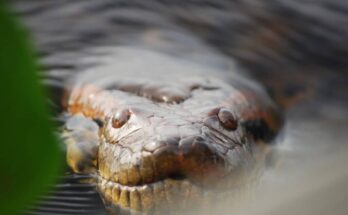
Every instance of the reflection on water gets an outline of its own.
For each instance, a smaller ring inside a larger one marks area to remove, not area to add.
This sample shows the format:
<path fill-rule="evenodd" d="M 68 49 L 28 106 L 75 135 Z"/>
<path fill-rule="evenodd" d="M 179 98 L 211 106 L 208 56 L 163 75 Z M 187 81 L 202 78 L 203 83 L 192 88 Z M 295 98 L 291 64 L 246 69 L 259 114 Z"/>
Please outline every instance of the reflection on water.
<path fill-rule="evenodd" d="M 111 47 L 117 44 L 142 44 L 173 55 L 188 56 L 193 60 L 198 59 L 212 66 L 221 65 L 215 58 L 212 50 L 221 52 L 228 58 L 232 58 L 245 67 L 249 73 L 268 87 L 281 100 L 286 94 L 281 92 L 289 86 L 308 89 L 310 93 L 302 101 L 293 103 L 286 111 L 286 124 L 282 140 L 275 147 L 275 163 L 266 170 L 257 187 L 253 187 L 249 199 L 235 203 L 235 199 L 226 199 L 212 208 L 207 209 L 207 214 L 241 214 L 245 215 L 296 214 L 348 214 L 348 171 L 346 167 L 348 160 L 348 96 L 347 53 L 348 47 L 347 18 L 348 4 L 343 0 L 294 1 L 279 0 L 263 3 L 251 0 L 239 1 L 202 1 L 198 3 L 194 1 L 145 1 L 90 1 L 67 3 L 70 1 L 16 1 L 16 3 L 19 13 L 33 33 L 40 51 L 43 67 L 50 71 L 46 73 L 50 84 L 60 87 L 62 82 L 70 73 L 90 66 L 86 58 L 93 62 L 108 52 L 90 52 L 87 48 Z"/>

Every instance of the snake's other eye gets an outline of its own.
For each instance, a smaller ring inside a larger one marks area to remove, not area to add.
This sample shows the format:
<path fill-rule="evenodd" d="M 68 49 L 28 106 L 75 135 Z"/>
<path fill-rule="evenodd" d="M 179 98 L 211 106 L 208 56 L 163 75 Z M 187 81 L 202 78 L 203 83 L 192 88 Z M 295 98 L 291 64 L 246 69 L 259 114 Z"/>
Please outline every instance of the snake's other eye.
<path fill-rule="evenodd" d="M 112 119 L 111 123 L 113 128 L 120 128 L 129 120 L 131 113 L 130 114 L 129 110 L 122 110 L 116 113 L 116 114 Z"/>
<path fill-rule="evenodd" d="M 218 113 L 217 115 L 221 125 L 226 129 L 228 130 L 232 130 L 233 131 L 237 129 L 238 123 L 237 119 L 234 116 L 231 111 L 225 108 L 221 108 Z"/>

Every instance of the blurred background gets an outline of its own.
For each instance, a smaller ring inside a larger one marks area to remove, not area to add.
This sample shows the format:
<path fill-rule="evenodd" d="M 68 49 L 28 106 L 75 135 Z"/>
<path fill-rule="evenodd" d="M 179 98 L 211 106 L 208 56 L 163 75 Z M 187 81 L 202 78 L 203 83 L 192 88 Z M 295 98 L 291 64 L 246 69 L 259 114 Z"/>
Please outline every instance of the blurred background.
<path fill-rule="evenodd" d="M 138 46 L 144 45 L 173 55 L 186 56 L 191 59 L 209 59 L 209 63 L 219 66 L 221 56 L 235 64 L 239 70 L 260 82 L 285 110 L 286 122 L 282 136 L 275 148 L 274 156 L 250 199 L 232 207 L 228 199 L 212 209 L 207 209 L 207 214 L 288 214 L 348 214 L 348 170 L 346 166 L 348 159 L 348 37 L 348 3 L 343 0 L 273 0 L 267 1 L 245 0 L 198 0 L 194 1 L 174 0 L 170 1 L 160 0 L 74 0 L 15 0 L 7 2 L 11 9 L 29 33 L 39 61 L 40 80 L 50 91 L 51 108 L 56 114 L 61 111 L 60 100 L 64 91 L 64 82 L 71 74 L 96 65 L 107 55 L 110 48 L 121 45 Z"/>

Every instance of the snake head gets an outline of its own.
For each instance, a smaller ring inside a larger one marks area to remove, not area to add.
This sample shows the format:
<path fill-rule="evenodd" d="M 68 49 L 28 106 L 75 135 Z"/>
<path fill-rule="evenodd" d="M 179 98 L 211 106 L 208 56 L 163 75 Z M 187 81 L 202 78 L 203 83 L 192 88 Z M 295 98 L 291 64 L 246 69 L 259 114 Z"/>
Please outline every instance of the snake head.
<path fill-rule="evenodd" d="M 71 131 L 93 133 L 91 138 L 84 139 L 85 135 L 74 134 L 79 143 L 68 144 L 68 162 L 75 172 L 94 172 L 98 182 L 98 188 L 106 204 L 117 211 L 132 211 L 153 214 L 174 207 L 184 209 L 188 202 L 198 205 L 200 201 L 214 198 L 227 190 L 233 191 L 251 183 L 260 175 L 266 149 L 280 131 L 283 121 L 281 112 L 261 87 L 253 82 L 239 76 L 230 75 L 226 76 L 226 72 L 216 71 L 213 78 L 210 71 L 203 67 L 193 68 L 190 74 L 185 73 L 189 63 L 183 62 L 185 68 L 177 68 L 179 64 L 163 57 L 156 56 L 155 66 L 157 61 L 174 70 L 165 73 L 156 67 L 152 68 L 151 76 L 135 63 L 125 65 L 127 73 L 115 75 L 114 71 L 122 62 L 105 66 L 93 71 L 83 73 L 81 77 L 77 77 L 70 93 L 67 109 L 72 118 L 83 117 L 85 128 L 73 125 L 74 120 L 67 124 Z M 144 66 L 149 66 L 150 58 Z M 122 71 L 121 67 L 116 71 Z"/>

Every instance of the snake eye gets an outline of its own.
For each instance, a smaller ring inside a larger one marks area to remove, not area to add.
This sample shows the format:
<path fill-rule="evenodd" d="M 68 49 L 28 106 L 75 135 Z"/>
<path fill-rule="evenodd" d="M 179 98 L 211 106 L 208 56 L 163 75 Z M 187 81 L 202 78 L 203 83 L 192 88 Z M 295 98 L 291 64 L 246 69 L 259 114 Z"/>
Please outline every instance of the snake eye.
<path fill-rule="evenodd" d="M 120 128 L 129 120 L 131 113 L 128 111 L 130 110 L 124 110 L 117 112 L 115 116 L 112 119 L 112 127 L 118 129 L 116 128 Z"/>
<path fill-rule="evenodd" d="M 225 108 L 221 108 L 218 113 L 218 118 L 220 122 L 220 123 L 225 129 L 234 131 L 235 130 L 237 129 L 238 123 L 236 119 L 233 115 L 231 111 Z"/>

